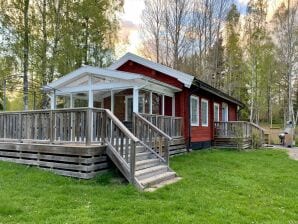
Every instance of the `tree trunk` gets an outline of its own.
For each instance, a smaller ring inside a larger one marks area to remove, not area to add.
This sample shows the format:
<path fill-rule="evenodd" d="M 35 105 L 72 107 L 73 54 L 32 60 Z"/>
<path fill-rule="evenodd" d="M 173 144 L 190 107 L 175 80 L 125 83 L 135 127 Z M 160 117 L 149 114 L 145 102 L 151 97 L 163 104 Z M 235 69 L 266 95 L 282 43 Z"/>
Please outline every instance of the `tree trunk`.
<path fill-rule="evenodd" d="M 47 43 L 47 20 L 46 22 L 47 16 L 46 17 L 47 11 L 47 0 L 43 0 L 42 15 L 42 25 L 43 41 L 42 48 L 43 46 L 42 53 L 42 86 L 45 86 L 47 83 Z M 42 108 L 45 109 L 46 109 L 47 105 L 47 96 L 45 92 L 43 90 L 42 99 Z"/>
<path fill-rule="evenodd" d="M 24 36 L 23 53 L 24 51 L 23 60 L 23 91 L 24 97 L 23 95 L 24 109 L 25 111 L 28 110 L 28 74 L 29 56 L 29 20 L 28 16 L 29 6 L 29 0 L 24 0 L 24 12 L 23 10 L 24 16 Z"/>

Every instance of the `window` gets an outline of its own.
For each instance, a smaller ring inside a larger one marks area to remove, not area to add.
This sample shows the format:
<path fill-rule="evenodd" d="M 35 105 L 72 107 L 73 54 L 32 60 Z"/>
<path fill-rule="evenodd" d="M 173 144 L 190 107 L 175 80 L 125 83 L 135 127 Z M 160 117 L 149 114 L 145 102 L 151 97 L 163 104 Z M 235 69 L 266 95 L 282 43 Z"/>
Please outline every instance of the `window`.
<path fill-rule="evenodd" d="M 208 100 L 202 99 L 201 102 L 201 110 L 202 126 L 206 126 L 207 128 L 208 124 Z"/>
<path fill-rule="evenodd" d="M 191 96 L 191 125 L 194 126 L 198 126 L 199 124 L 199 98 L 196 96 Z"/>
<path fill-rule="evenodd" d="M 219 121 L 219 104 L 218 103 L 214 103 L 214 120 L 215 122 Z"/>

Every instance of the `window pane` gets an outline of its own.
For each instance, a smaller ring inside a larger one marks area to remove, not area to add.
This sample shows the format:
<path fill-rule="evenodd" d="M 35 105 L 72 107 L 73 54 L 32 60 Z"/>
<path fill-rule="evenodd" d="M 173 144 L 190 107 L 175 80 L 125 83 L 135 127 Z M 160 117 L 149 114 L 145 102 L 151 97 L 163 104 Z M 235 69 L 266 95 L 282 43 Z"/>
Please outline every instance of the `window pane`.
<path fill-rule="evenodd" d="M 198 125 L 198 99 L 194 97 L 192 97 L 191 100 L 191 121 L 192 125 Z"/>
<path fill-rule="evenodd" d="M 207 126 L 208 124 L 208 102 L 206 101 L 202 101 L 201 104 L 201 111 L 202 121 L 202 125 Z"/>

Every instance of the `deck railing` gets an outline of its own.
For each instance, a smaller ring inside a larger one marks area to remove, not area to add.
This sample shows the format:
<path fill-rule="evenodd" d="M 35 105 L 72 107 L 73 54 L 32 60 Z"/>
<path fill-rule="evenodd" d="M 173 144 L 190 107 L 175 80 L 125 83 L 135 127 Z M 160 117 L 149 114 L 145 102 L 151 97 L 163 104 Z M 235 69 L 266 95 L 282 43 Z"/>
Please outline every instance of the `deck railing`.
<path fill-rule="evenodd" d="M 140 115 L 146 119 L 159 129 L 161 130 L 169 136 L 174 138 L 183 136 L 183 119 L 182 117 L 166 116 L 162 115 L 150 114 L 141 113 Z"/>
<path fill-rule="evenodd" d="M 265 130 L 259 126 L 251 122 L 241 121 L 229 121 L 227 122 L 214 122 L 214 137 L 217 138 L 246 138 L 251 139 L 256 142 L 258 141 L 261 146 L 264 142 L 264 136 Z"/>
<path fill-rule="evenodd" d="M 170 143 L 172 140 L 172 138 L 164 132 L 158 128 L 146 119 L 141 115 L 137 113 L 134 113 L 133 131 L 136 137 L 138 137 L 141 141 L 146 147 L 160 158 L 162 162 L 169 163 L 169 149 Z"/>
<path fill-rule="evenodd" d="M 32 111 L 12 112 L 0 112 L 0 141 L 22 142 L 26 142 L 60 144 L 70 143 L 90 145 L 92 143 L 103 143 L 103 124 L 105 109 L 87 108 L 75 108 L 71 109 L 41 110 Z"/>

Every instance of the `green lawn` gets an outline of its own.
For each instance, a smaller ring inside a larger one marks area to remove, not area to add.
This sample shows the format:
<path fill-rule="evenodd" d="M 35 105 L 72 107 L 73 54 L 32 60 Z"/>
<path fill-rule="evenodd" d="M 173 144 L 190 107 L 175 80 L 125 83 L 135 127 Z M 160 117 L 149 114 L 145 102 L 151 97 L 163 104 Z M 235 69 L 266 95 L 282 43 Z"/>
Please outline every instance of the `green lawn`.
<path fill-rule="evenodd" d="M 0 162 L 0 223 L 137 223 L 267 223 L 298 224 L 298 161 L 290 160 L 285 152 L 274 150 L 243 151 L 225 150 L 202 150 L 185 155 L 171 158 L 171 166 L 183 179 L 179 182 L 152 193 L 139 193 L 133 186 L 115 181 L 116 173 L 108 173 L 91 181 L 84 181 L 58 176 L 49 172 L 42 171 L 36 168 L 29 168 L 25 166 Z"/>

